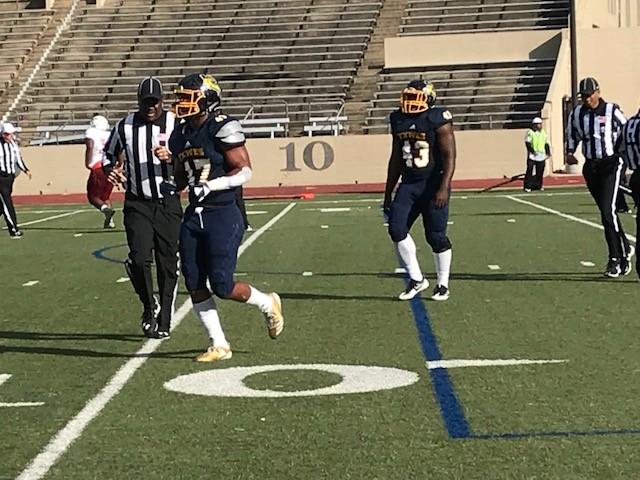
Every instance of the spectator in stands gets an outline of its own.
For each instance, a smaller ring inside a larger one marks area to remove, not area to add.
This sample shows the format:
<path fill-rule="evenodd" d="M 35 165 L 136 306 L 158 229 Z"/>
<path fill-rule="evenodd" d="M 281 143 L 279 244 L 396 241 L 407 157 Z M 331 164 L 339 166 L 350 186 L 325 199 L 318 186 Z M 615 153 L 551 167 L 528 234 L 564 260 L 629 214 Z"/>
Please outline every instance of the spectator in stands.
<path fill-rule="evenodd" d="M 551 153 L 546 131 L 542 128 L 542 119 L 539 117 L 534 117 L 531 128 L 527 130 L 525 138 L 525 144 L 527 151 L 527 167 L 524 182 L 524 192 L 530 192 L 533 190 L 543 190 L 543 177 L 545 168 L 546 160 L 550 157 Z"/>
<path fill-rule="evenodd" d="M 18 226 L 16 214 L 12 199 L 13 184 L 17 175 L 20 171 L 24 172 L 31 181 L 32 176 L 30 171 L 25 164 L 21 156 L 20 150 L 15 135 L 16 129 L 12 123 L 4 123 L 0 129 L 1 133 L 0 140 L 0 201 L 2 204 L 2 211 L 0 215 L 4 215 L 9 234 L 13 238 L 21 238 L 23 233 Z"/>
<path fill-rule="evenodd" d="M 102 169 L 102 162 L 104 154 L 104 149 L 110 134 L 110 128 L 108 120 L 103 115 L 95 115 L 92 119 L 90 125 L 85 134 L 85 167 L 91 171 L 87 182 L 87 197 L 90 204 L 102 212 L 104 216 L 103 228 L 115 228 L 113 217 L 115 213 L 110 202 L 110 197 L 113 186 L 108 180 Z"/>

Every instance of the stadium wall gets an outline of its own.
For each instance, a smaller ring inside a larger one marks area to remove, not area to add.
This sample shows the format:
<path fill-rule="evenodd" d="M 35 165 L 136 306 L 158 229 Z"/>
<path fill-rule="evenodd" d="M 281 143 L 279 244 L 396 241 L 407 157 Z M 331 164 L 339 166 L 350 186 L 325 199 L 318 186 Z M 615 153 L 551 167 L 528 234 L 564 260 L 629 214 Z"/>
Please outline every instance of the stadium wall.
<path fill-rule="evenodd" d="M 324 191 L 344 191 L 346 186 L 353 186 L 355 191 L 364 189 L 374 191 L 382 191 L 386 176 L 386 171 L 390 150 L 390 135 L 347 135 L 336 137 L 329 136 L 264 139 L 249 139 L 247 145 L 252 159 L 254 174 L 250 187 L 268 189 L 274 192 L 284 187 L 322 186 Z M 524 130 L 494 130 L 490 131 L 460 131 L 456 133 L 458 152 L 458 163 L 455 176 L 456 180 L 476 180 L 502 178 L 504 174 L 511 176 L 524 170 Z M 33 174 L 32 182 L 21 177 L 15 184 L 14 194 L 32 196 L 84 194 L 88 172 L 84 167 L 84 145 L 70 145 L 66 146 L 23 147 L 23 155 Z"/>
<path fill-rule="evenodd" d="M 540 31 L 499 32 L 399 37 L 384 38 L 385 68 L 397 68 L 421 66 L 431 66 L 506 62 L 556 58 L 560 42 L 557 29 Z M 420 48 L 414 47 L 420 44 Z"/>

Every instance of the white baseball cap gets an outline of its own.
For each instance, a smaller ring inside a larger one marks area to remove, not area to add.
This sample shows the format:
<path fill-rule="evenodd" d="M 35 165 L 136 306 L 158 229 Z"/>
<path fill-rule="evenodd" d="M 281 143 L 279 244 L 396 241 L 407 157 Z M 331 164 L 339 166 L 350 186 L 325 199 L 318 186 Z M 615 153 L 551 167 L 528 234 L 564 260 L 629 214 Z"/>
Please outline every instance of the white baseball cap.
<path fill-rule="evenodd" d="M 539 117 L 535 117 L 532 122 L 534 124 L 542 124 L 543 122 L 541 118 Z"/>
<path fill-rule="evenodd" d="M 11 123 L 5 123 L 3 124 L 2 133 L 12 134 L 16 132 L 17 130 L 15 126 Z"/>

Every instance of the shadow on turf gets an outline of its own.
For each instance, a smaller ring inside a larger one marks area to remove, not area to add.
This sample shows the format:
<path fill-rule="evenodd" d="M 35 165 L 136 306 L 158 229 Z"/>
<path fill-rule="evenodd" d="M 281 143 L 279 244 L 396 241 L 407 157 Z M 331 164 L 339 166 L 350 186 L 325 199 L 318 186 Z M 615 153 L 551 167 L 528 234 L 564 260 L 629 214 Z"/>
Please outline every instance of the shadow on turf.
<path fill-rule="evenodd" d="M 572 272 L 536 272 L 514 273 L 452 273 L 450 277 L 453 281 L 525 282 L 529 281 L 548 282 L 570 281 L 574 282 L 621 283 L 637 283 L 636 275 L 633 271 L 627 278 L 609 279 L 599 272 L 570 271 Z M 381 297 L 361 295 L 335 295 L 308 293 L 284 293 L 278 292 L 281 297 L 295 299 L 346 299 L 381 300 L 389 297 Z M 338 277 L 369 276 L 379 278 L 392 278 L 397 279 L 403 276 L 387 272 L 332 272 L 318 273 L 314 272 L 312 277 Z M 300 272 L 248 271 L 248 275 L 302 276 Z M 432 278 L 428 277 L 431 283 Z"/>
<path fill-rule="evenodd" d="M 14 346 L 0 345 L 0 354 L 7 353 L 23 353 L 33 355 L 45 355 L 64 356 L 102 358 L 133 358 L 142 357 L 166 359 L 191 359 L 197 354 L 202 353 L 202 350 L 184 350 L 165 352 L 156 352 L 149 354 L 122 353 L 84 349 L 46 347 L 18 346 Z M 241 352 L 234 350 L 234 354 Z M 138 338 L 139 342 L 143 338 Z"/>
<path fill-rule="evenodd" d="M 30 340 L 51 340 L 55 341 L 60 340 L 113 340 L 131 342 L 135 342 L 139 341 L 141 337 L 136 335 L 128 334 L 100 333 L 61 333 L 39 332 L 17 331 L 0 331 L 0 338 Z"/>
<path fill-rule="evenodd" d="M 22 228 L 23 230 L 28 231 L 65 231 L 77 233 L 88 234 L 102 234 L 121 233 L 125 233 L 125 230 L 121 229 L 102 229 L 104 228 L 88 229 L 82 230 L 77 228 L 69 227 L 53 227 L 27 226 Z"/>
<path fill-rule="evenodd" d="M 523 282 L 531 281 L 542 282 L 556 282 L 560 281 L 581 282 L 614 283 L 638 283 L 634 273 L 630 274 L 626 279 L 613 279 L 605 277 L 603 274 L 594 272 L 536 272 L 534 273 L 463 273 L 451 274 L 451 280 L 468 281 L 490 281 Z"/>

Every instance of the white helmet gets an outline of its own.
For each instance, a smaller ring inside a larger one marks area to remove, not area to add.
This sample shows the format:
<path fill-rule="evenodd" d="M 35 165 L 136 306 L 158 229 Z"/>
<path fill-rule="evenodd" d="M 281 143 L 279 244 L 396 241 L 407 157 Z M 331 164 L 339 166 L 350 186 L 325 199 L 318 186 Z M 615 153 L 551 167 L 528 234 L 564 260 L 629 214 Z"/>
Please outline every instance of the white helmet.
<path fill-rule="evenodd" d="M 95 115 L 92 119 L 90 123 L 90 126 L 97 129 L 106 131 L 110 130 L 110 126 L 108 121 L 104 116 L 100 115 Z"/>

